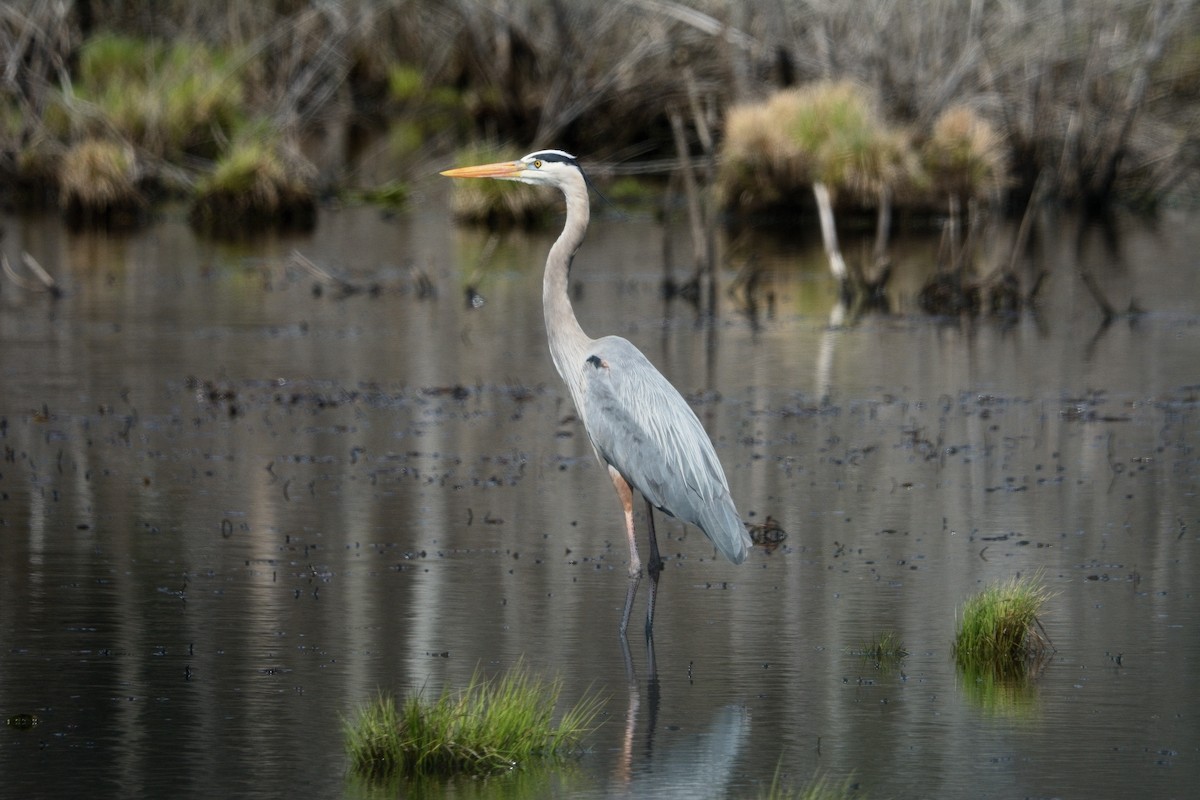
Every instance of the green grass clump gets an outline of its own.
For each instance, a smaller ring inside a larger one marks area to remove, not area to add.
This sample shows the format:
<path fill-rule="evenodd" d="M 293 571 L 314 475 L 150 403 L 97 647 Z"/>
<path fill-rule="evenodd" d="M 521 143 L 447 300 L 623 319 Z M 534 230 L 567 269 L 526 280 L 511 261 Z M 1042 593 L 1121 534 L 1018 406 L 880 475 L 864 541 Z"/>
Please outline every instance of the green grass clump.
<path fill-rule="evenodd" d="M 963 607 L 958 631 L 953 646 L 954 658 L 963 669 L 990 670 L 994 675 L 1016 677 L 1024 675 L 1030 663 L 1038 661 L 1050 651 L 1050 643 L 1039 621 L 1039 615 L 1044 604 L 1052 595 L 1043 585 L 1039 575 L 1014 578 L 993 584 L 967 600 Z"/>
<path fill-rule="evenodd" d="M 419 98 L 425 91 L 425 77 L 420 68 L 413 65 L 398 63 L 390 66 L 387 71 L 388 94 L 390 98 L 398 102 L 407 102 Z"/>
<path fill-rule="evenodd" d="M 383 696 L 359 711 L 356 721 L 346 724 L 346 740 L 353 773 L 372 779 L 387 780 L 396 776 L 449 775 L 459 773 L 482 775 L 508 770 L 535 759 L 554 757 L 574 748 L 591 729 L 603 702 L 594 697 L 585 697 L 555 724 L 552 717 L 562 688 L 559 681 L 546 681 L 531 675 L 520 662 L 503 676 L 487 681 L 477 670 L 464 690 L 445 689 L 434 701 L 412 695 L 399 706 L 393 697 Z"/>
<path fill-rule="evenodd" d="M 100 33 L 84 43 L 79 52 L 79 78 L 81 83 L 92 86 L 98 86 L 115 83 L 144 82 L 153 74 L 155 63 L 161 55 L 161 45 L 152 41 L 131 36 L 112 33 Z"/>
<path fill-rule="evenodd" d="M 356 203 L 365 203 L 393 209 L 399 209 L 404 207 L 408 204 L 411 192 L 409 186 L 404 182 L 392 180 L 375 186 L 361 188 L 344 193 L 343 197 L 346 201 Z"/>
<path fill-rule="evenodd" d="M 298 153 L 266 134 L 258 136 L 250 136 L 236 143 L 217 164 L 213 172 L 198 185 L 190 214 L 191 221 L 199 230 L 219 235 L 235 235 L 263 227 L 309 229 L 315 224 L 316 207 L 315 193 L 308 178 L 314 171 L 313 167 Z"/>
<path fill-rule="evenodd" d="M 81 49 L 79 81 L 65 97 L 74 94 L 79 101 L 64 99 L 64 105 L 50 114 L 48 124 L 62 137 L 97 134 L 112 130 L 155 158 L 177 159 L 186 154 L 213 158 L 233 135 L 245 116 L 244 90 L 241 81 L 232 73 L 230 54 L 184 38 L 169 44 L 156 40 L 104 34 L 87 41 Z"/>

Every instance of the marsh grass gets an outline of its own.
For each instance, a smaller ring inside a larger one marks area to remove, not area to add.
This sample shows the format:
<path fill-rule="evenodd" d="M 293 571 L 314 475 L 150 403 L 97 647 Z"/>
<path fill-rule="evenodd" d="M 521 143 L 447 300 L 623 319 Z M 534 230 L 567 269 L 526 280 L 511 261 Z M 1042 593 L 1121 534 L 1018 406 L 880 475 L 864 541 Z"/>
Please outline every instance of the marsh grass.
<path fill-rule="evenodd" d="M 143 199 L 138 187 L 138 168 L 133 148 L 126 144 L 100 139 L 89 139 L 76 144 L 63 155 L 59 169 L 60 202 L 67 220 L 74 227 L 89 227 L 94 226 L 125 227 L 135 224 L 144 206 Z"/>
<path fill-rule="evenodd" d="M 958 630 L 953 646 L 953 652 L 957 663 L 966 670 L 991 673 L 1000 678 L 1025 676 L 1030 665 L 1040 662 L 1053 648 L 1040 622 L 1039 615 L 1044 605 L 1053 595 L 1044 585 L 1039 574 L 997 582 L 967 600 L 962 609 Z"/>
<path fill-rule="evenodd" d="M 168 44 L 157 40 L 103 33 L 86 42 L 80 52 L 79 80 L 70 92 L 64 93 L 61 106 L 49 115 L 51 127 L 64 137 L 73 132 L 92 135 L 113 131 L 153 157 L 176 160 L 186 155 L 214 158 L 245 119 L 244 89 L 229 65 L 233 60 L 227 52 L 185 38 Z"/>
<path fill-rule="evenodd" d="M 735 106 L 727 114 L 721 166 L 717 181 L 725 204 L 734 211 L 752 211 L 794 200 L 810 184 L 820 181 L 868 206 L 873 204 L 880 188 L 919 186 L 925 182 L 908 133 L 886 123 L 866 89 L 850 81 L 818 81 L 803 87 L 776 92 L 762 102 Z"/>
<path fill-rule="evenodd" d="M 766 800 L 846 800 L 852 797 L 865 797 L 865 794 L 859 794 L 857 785 L 851 777 L 839 783 L 817 773 L 803 788 L 788 787 L 783 781 L 780 768 L 777 766 L 770 785 L 766 791 L 759 796 Z"/>
<path fill-rule="evenodd" d="M 382 184 L 343 193 L 342 198 L 348 202 L 373 204 L 384 208 L 401 209 L 408 204 L 411 193 L 409 186 L 401 181 L 389 181 Z"/>
<path fill-rule="evenodd" d="M 561 691 L 561 682 L 534 677 L 520 662 L 503 675 L 488 681 L 477 670 L 464 690 L 446 689 L 433 701 L 415 694 L 398 705 L 394 697 L 383 695 L 359 711 L 356 719 L 344 726 L 352 772 L 364 777 L 386 781 L 397 775 L 409 776 L 467 774 L 485 775 L 508 770 L 534 760 L 558 757 L 579 746 L 582 737 L 592 730 L 604 701 L 595 696 L 586 696 L 554 723 L 554 713 Z"/>
<path fill-rule="evenodd" d="M 971 107 L 989 120 L 1001 137 L 1017 208 L 1037 187 L 1062 200 L 1195 198 L 1200 190 L 1193 133 L 1200 83 L 1196 54 L 1200 8 L 1195 3 L 1093 2 L 970 3 L 930 0 L 915 14 L 910 4 L 853 2 L 633 3 L 575 0 L 548 14 L 539 0 L 479 4 L 478 0 L 341 0 L 335 3 L 198 3 L 175 0 L 75 3 L 13 0 L 0 17 L 0 58 L 9 68 L 0 96 L 21 113 L 0 131 L 0 164 L 48 127 L 64 148 L 109 121 L 138 148 L 173 150 L 211 160 L 217 153 L 200 152 L 233 138 L 225 112 L 213 110 L 216 96 L 292 127 L 323 126 L 349 112 L 431 118 L 430 108 L 444 109 L 424 129 L 437 157 L 465 138 L 497 137 L 606 159 L 673 148 L 665 111 L 674 104 L 710 104 L 718 115 L 763 89 L 845 79 L 868 88 L 882 115 L 925 142 L 938 115 L 955 106 Z M 170 103 L 194 122 L 161 124 L 164 102 L 148 102 L 176 94 L 200 101 Z M 56 113 L 69 135 L 53 123 L 55 96 L 64 100 Z"/>
<path fill-rule="evenodd" d="M 854 653 L 859 656 L 870 659 L 880 666 L 895 666 L 909 653 L 897 635 L 889 631 L 877 636 L 865 644 L 863 648 Z"/>
<path fill-rule="evenodd" d="M 190 214 L 193 225 L 202 231 L 218 235 L 234 235 L 264 226 L 305 230 L 315 225 L 316 203 L 311 179 L 315 171 L 310 163 L 279 140 L 266 133 L 249 136 L 233 145 L 229 152 L 218 162 L 213 172 L 199 183 Z"/>
<path fill-rule="evenodd" d="M 921 154 L 925 169 L 941 193 L 958 196 L 962 200 L 1000 191 L 1009 181 L 1002 138 L 991 123 L 969 106 L 957 105 L 944 110 L 935 121 Z"/>

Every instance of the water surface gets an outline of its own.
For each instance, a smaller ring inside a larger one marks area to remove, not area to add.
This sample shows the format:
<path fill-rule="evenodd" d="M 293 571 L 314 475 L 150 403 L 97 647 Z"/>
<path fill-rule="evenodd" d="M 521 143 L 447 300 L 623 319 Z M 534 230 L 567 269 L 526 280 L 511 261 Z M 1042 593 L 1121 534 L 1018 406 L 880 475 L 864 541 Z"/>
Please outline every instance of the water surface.
<path fill-rule="evenodd" d="M 665 568 L 652 655 L 635 635 L 626 654 L 616 634 L 628 563 L 618 506 L 546 354 L 540 307 L 540 266 L 554 233 L 489 235 L 452 226 L 439 199 L 390 218 L 368 208 L 324 210 L 316 234 L 223 245 L 196 239 L 175 215 L 133 235 L 68 234 L 53 219 L 4 217 L 2 248 L 12 263 L 28 250 L 66 286 L 61 301 L 0 286 L 0 715 L 35 714 L 37 727 L 0 729 L 0 780 L 14 797 L 176 797 L 389 795 L 347 780 L 341 721 L 379 691 L 435 690 L 524 661 L 539 673 L 562 676 L 567 702 L 595 690 L 608 697 L 603 723 L 578 761 L 489 781 L 410 786 L 410 795 L 755 797 L 776 770 L 797 787 L 819 772 L 876 797 L 1188 796 L 1200 778 L 1198 587 L 1200 443 L 1200 218 L 1176 212 L 1154 226 L 1122 220 L 1115 240 L 1052 219 L 1021 273 L 1048 270 L 1039 312 L 1011 320 L 937 321 L 916 312 L 915 295 L 938 251 L 936 238 L 899 241 L 892 313 L 830 325 L 836 294 L 811 246 L 745 236 L 726 244 L 715 317 L 660 295 L 664 231 L 648 219 L 597 219 L 575 266 L 577 312 L 586 331 L 626 335 L 683 391 L 712 435 L 745 519 L 774 518 L 790 535 L 778 550 L 756 549 L 739 568 L 722 561 L 697 531 L 660 519 Z M 1057 651 L 1024 685 L 996 687 L 956 671 L 950 652 L 957 608 L 987 583 L 1037 571 L 1055 593 L 1042 621 Z M 1091 270 L 1115 307 L 1147 311 L 1106 325 L 1076 273 Z M 764 271 L 754 313 L 729 287 L 750 254 Z M 294 249 L 363 290 L 348 295 L 290 264 Z M 899 663 L 877 664 L 859 652 L 888 632 L 910 651 Z M 1004 231 L 984 248 L 991 263 L 1008 260 Z M 675 261 L 691 247 L 672 230 Z"/>

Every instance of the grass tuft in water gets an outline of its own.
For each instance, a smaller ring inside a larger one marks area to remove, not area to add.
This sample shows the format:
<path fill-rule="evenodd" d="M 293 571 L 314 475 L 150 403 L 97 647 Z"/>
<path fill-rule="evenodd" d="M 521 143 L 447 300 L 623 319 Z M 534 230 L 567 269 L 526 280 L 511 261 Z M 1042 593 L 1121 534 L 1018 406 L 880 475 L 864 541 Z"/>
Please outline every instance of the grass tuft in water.
<path fill-rule="evenodd" d="M 387 780 L 395 776 L 448 775 L 460 773 L 485 775 L 517 767 L 532 760 L 559 757 L 579 745 L 580 739 L 592 730 L 603 701 L 594 696 L 585 697 L 555 724 L 553 718 L 562 682 L 542 680 L 519 663 L 502 676 L 488 681 L 477 670 L 464 690 L 445 689 L 434 701 L 413 695 L 398 705 L 393 697 L 382 695 L 360 711 L 356 720 L 346 725 L 346 739 L 353 772 L 365 778 Z"/>
<path fill-rule="evenodd" d="M 898 662 L 909 654 L 896 634 L 891 631 L 878 635 L 855 654 L 871 659 L 880 665 L 887 664 L 894 664 Z"/>
<path fill-rule="evenodd" d="M 753 211 L 779 204 L 793 204 L 801 190 L 818 181 L 870 204 L 874 202 L 882 185 L 910 191 L 924 180 L 908 132 L 890 126 L 882 117 L 871 94 L 851 81 L 819 81 L 800 88 L 778 91 L 764 101 L 734 106 L 727 113 L 721 164 L 718 174 L 718 188 L 725 204 L 733 210 Z"/>
<path fill-rule="evenodd" d="M 315 169 L 294 147 L 290 147 L 281 139 L 264 132 L 253 132 L 233 144 L 230 150 L 217 164 L 212 174 L 199 183 L 190 214 L 191 223 L 203 231 L 218 235 L 236 235 L 264 227 L 307 230 L 315 224 L 316 208 L 315 193 L 310 182 Z"/>
<path fill-rule="evenodd" d="M 942 193 L 963 198 L 980 197 L 1002 188 L 1008 178 L 1002 138 L 984 117 L 971 107 L 957 104 L 943 111 L 934 123 L 931 134 L 922 151 L 924 167 Z"/>
<path fill-rule="evenodd" d="M 802 788 L 789 787 L 784 784 L 778 764 L 767 791 L 759 796 L 766 800 L 846 800 L 853 797 L 861 798 L 866 796 L 858 792 L 858 785 L 852 778 L 848 778 L 840 783 L 836 783 L 825 776 L 817 774 Z"/>
<path fill-rule="evenodd" d="M 1038 661 L 1050 651 L 1051 645 L 1039 620 L 1039 614 L 1052 593 L 1044 587 L 1040 575 L 1013 578 L 993 584 L 967 600 L 963 607 L 958 631 L 953 646 L 954 656 L 960 667 L 977 671 L 988 670 L 1001 677 L 1024 675 L 1029 664 Z"/>
<path fill-rule="evenodd" d="M 126 143 L 97 139 L 88 139 L 73 146 L 63 157 L 60 169 L 60 201 L 69 224 L 74 227 L 95 226 L 127 226 L 135 223 L 144 203 L 137 187 L 138 171 L 133 148 Z"/>

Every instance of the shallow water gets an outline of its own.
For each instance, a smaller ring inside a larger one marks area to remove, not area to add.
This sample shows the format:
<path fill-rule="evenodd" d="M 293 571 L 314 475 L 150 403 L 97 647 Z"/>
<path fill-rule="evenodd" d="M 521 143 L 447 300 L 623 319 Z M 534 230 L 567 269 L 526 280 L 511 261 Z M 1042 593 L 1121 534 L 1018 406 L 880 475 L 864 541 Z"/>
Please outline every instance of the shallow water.
<path fill-rule="evenodd" d="M 648 219 L 597 219 L 575 266 L 576 306 L 585 331 L 630 337 L 686 395 L 712 435 L 745 519 L 777 519 L 789 536 L 773 553 L 757 547 L 739 568 L 720 560 L 697 531 L 659 520 L 666 564 L 651 654 L 636 635 L 625 653 L 617 636 L 627 557 L 617 503 L 544 350 L 539 268 L 553 234 L 499 236 L 453 227 L 437 197 L 398 217 L 363 208 L 324 211 L 316 234 L 225 245 L 196 240 L 176 215 L 132 236 L 70 235 L 53 220 L 4 217 L 2 248 L 12 263 L 28 250 L 67 287 L 61 301 L 0 286 L 0 716 L 36 715 L 36 728 L 0 728 L 0 781 L 12 796 L 339 796 L 396 796 L 347 779 L 341 721 L 378 692 L 434 689 L 524 661 L 541 674 L 563 676 L 565 702 L 597 690 L 608 698 L 603 723 L 578 761 L 489 780 L 408 785 L 410 796 L 756 796 L 779 766 L 784 783 L 798 787 L 818 773 L 877 797 L 1189 796 L 1199 779 L 1200 461 L 1200 217 L 1176 212 L 1154 227 L 1123 220 L 1116 240 L 1049 220 L 1030 266 L 1049 270 L 1039 313 L 1012 321 L 940 322 L 914 312 L 914 296 L 939 243 L 920 237 L 898 242 L 893 313 L 831 326 L 835 294 L 811 246 L 743 237 L 729 244 L 715 319 L 659 295 L 663 231 Z M 1055 594 L 1042 620 L 1056 653 L 1028 683 L 996 687 L 957 672 L 949 652 L 959 606 L 988 582 L 1039 571 Z M 1106 326 L 1075 272 L 1090 269 L 1118 309 L 1133 301 L 1148 313 Z M 749 253 L 764 269 L 757 312 L 724 291 Z M 365 291 L 344 296 L 289 262 L 293 248 Z M 910 652 L 897 663 L 879 665 L 858 653 L 889 632 Z M 1007 260 L 1005 231 L 983 249 L 992 264 Z M 673 232 L 675 258 L 691 248 Z"/>

